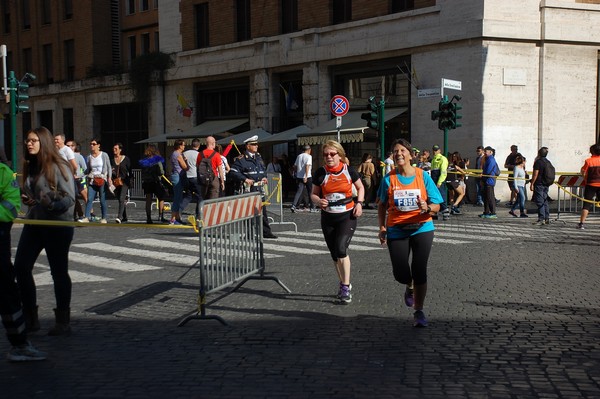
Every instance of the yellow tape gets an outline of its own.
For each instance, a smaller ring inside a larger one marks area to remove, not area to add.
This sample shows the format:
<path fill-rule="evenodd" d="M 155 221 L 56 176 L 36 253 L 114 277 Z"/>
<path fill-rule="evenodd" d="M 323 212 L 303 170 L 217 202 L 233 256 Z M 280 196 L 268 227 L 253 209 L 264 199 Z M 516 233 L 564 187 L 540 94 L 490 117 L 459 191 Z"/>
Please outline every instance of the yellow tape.
<path fill-rule="evenodd" d="M 586 199 L 575 194 L 570 191 L 569 191 L 562 186 L 555 182 L 555 183 L 559 188 L 560 189 L 571 196 L 572 197 L 582 201 L 582 202 L 586 202 L 594 204 L 595 206 L 599 206 L 600 208 L 600 201 L 586 200 Z"/>
<path fill-rule="evenodd" d="M 26 219 L 16 218 L 13 223 L 31 225 L 63 227 L 99 227 L 106 228 L 104 227 L 113 228 L 141 228 L 164 229 L 187 229 L 194 228 L 193 226 L 185 225 L 151 224 L 146 224 L 145 222 L 120 224 L 115 223 L 107 224 L 92 222 L 88 223 L 59 221 L 46 220 Z"/>

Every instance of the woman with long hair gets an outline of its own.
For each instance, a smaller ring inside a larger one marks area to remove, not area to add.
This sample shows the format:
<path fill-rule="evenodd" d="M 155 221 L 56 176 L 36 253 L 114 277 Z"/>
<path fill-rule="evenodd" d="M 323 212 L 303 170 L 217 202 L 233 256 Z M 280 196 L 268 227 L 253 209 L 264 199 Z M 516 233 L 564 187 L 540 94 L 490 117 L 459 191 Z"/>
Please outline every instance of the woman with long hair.
<path fill-rule="evenodd" d="M 454 193 L 454 200 L 451 209 L 451 214 L 461 214 L 460 207 L 461 201 L 464 199 L 466 191 L 465 177 L 466 171 L 466 164 L 458 151 L 451 154 L 450 167 L 453 171 L 448 173 L 448 179 L 450 182 L 450 186 Z"/>
<path fill-rule="evenodd" d="M 339 287 L 337 298 L 344 304 L 350 303 L 352 299 L 350 277 L 351 262 L 347 252 L 349 245 L 357 226 L 357 218 L 362 215 L 362 204 L 364 200 L 365 190 L 358 173 L 342 161 L 346 159 L 345 149 L 336 141 L 330 140 L 323 145 L 322 150 L 325 165 L 317 170 L 313 178 L 313 185 L 311 200 L 321 211 L 321 226 L 325 240 L 333 261 L 339 281 Z M 353 195 L 353 185 L 358 193 L 356 203 Z"/>
<path fill-rule="evenodd" d="M 162 223 L 169 221 L 164 218 L 164 200 L 168 193 L 161 181 L 164 175 L 164 168 L 163 163 L 166 162 L 155 145 L 151 144 L 146 147 L 144 154 L 145 158 L 139 161 L 141 169 L 142 185 L 146 201 L 145 207 L 147 219 L 146 224 L 152 224 L 151 208 L 154 194 L 158 201 L 159 219 Z"/>
<path fill-rule="evenodd" d="M 55 326 L 49 330 L 48 335 L 66 335 L 70 333 L 70 309 L 72 285 L 68 270 L 68 256 L 75 229 L 71 226 L 53 226 L 24 224 L 15 256 L 15 268 L 26 320 L 26 328 L 30 331 L 40 330 L 35 282 L 32 273 L 34 265 L 41 251 L 45 250 L 54 284 L 54 291 L 56 300 L 55 317 Z M 52 134 L 44 126 L 28 131 L 25 141 L 22 180 L 22 202 L 29 207 L 25 218 L 38 220 L 71 221 L 75 204 L 75 192 L 74 177 L 70 166 L 59 154 L 55 146 Z"/>
<path fill-rule="evenodd" d="M 78 221 L 86 223 L 91 220 L 91 213 L 93 206 L 93 202 L 98 192 L 101 210 L 101 223 L 107 223 L 106 184 L 112 186 L 111 167 L 110 159 L 107 153 L 101 150 L 101 143 L 99 139 L 95 138 L 90 141 L 90 153 L 86 159 L 87 167 L 86 172 L 88 179 L 88 198 L 85 211 L 85 217 Z"/>
<path fill-rule="evenodd" d="M 171 174 L 171 182 L 173 185 L 173 191 L 174 195 L 173 197 L 172 212 L 170 224 L 175 225 L 179 225 L 184 224 L 181 219 L 180 208 L 182 203 L 184 187 L 186 185 L 185 180 L 187 179 L 186 172 L 188 168 L 187 162 L 183 155 L 183 152 L 185 148 L 185 141 L 177 138 L 173 146 L 173 152 L 171 155 L 170 160 L 172 173 Z"/>
<path fill-rule="evenodd" d="M 127 220 L 126 204 L 129 187 L 132 176 L 131 161 L 126 155 L 122 154 L 123 146 L 121 143 L 116 143 L 113 147 L 113 152 L 114 156 L 111 163 L 112 171 L 112 180 L 115 187 L 114 195 L 117 199 L 119 204 L 117 217 L 115 218 L 116 223 L 126 222 Z"/>
<path fill-rule="evenodd" d="M 392 145 L 393 158 L 395 162 L 395 168 L 382 179 L 378 194 L 379 202 L 378 207 L 379 239 L 382 245 L 387 243 L 395 280 L 406 286 L 404 297 L 405 305 L 414 309 L 414 327 L 426 327 L 428 323 L 423 310 L 427 287 L 427 266 L 434 235 L 434 226 L 431 215 L 438 212 L 443 201 L 439 191 L 429 174 L 411 164 L 412 152 L 412 145 L 404 139 L 397 139 Z"/>

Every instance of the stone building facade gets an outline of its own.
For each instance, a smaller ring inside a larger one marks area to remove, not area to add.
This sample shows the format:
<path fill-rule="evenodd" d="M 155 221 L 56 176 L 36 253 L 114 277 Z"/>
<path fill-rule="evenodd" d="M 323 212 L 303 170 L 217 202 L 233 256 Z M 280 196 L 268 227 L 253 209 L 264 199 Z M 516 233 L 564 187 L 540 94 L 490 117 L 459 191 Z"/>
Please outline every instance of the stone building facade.
<path fill-rule="evenodd" d="M 207 120 L 246 117 L 250 121 L 236 131 L 261 128 L 273 134 L 302 124 L 315 129 L 330 119 L 329 100 L 337 93 L 349 98 L 352 112 L 363 111 L 369 96 L 385 97 L 387 111 L 397 110 L 399 114 L 386 122 L 386 146 L 395 137 L 406 137 L 420 149 L 443 143 L 443 134 L 431 118 L 431 111 L 438 108 L 439 95 L 427 96 L 425 89 L 440 89 L 442 77 L 462 82 L 462 91 L 444 89 L 444 94 L 462 96 L 462 127 L 448 133 L 448 149 L 473 158 L 476 145 L 490 145 L 497 149 L 497 158 L 502 165 L 512 143 L 528 158 L 530 167 L 540 145 L 550 147 L 550 157 L 560 172 L 578 171 L 590 145 L 598 141 L 599 131 L 600 0 L 509 0 L 501 2 L 486 0 L 340 0 L 290 1 L 291 8 L 282 9 L 280 0 L 158 0 L 157 12 L 160 50 L 171 55 L 175 65 L 153 84 L 145 115 L 148 130 L 136 132 L 136 138 L 187 130 Z M 98 108 L 133 103 L 127 74 L 36 86 L 32 91 L 32 123 L 38 123 L 40 110 L 52 110 L 56 129 L 62 129 L 61 116 L 65 108 L 74 107 L 74 134 L 104 134 Z M 359 142 L 345 142 L 356 161 L 364 152 L 381 153 L 377 134 L 367 128 Z M 191 109 L 184 115 L 180 99 Z M 349 126 L 362 132 L 363 126 Z"/>

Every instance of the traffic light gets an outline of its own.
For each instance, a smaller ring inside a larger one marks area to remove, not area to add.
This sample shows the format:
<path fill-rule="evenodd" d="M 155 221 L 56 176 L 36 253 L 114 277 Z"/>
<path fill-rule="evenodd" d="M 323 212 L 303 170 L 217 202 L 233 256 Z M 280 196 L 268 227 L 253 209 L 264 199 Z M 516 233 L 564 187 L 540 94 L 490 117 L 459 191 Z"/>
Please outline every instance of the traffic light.
<path fill-rule="evenodd" d="M 462 106 L 457 102 L 455 103 L 451 103 L 452 107 L 453 115 L 453 121 L 454 129 L 462 126 L 462 124 L 457 122 L 457 120 L 462 119 L 462 115 L 457 112 L 462 109 Z M 457 99 L 460 100 L 460 98 Z"/>
<path fill-rule="evenodd" d="M 28 112 L 30 108 L 28 103 L 29 95 L 28 91 L 29 89 L 29 84 L 23 81 L 19 81 L 16 88 L 15 93 L 16 113 L 21 112 Z"/>
<path fill-rule="evenodd" d="M 458 111 L 462 109 L 462 106 L 457 102 L 452 102 L 455 100 L 460 102 L 461 96 L 454 96 L 450 101 L 447 96 L 441 98 L 439 103 L 438 110 L 433 110 L 431 113 L 431 120 L 438 120 L 438 127 L 440 130 L 451 129 L 455 129 L 463 125 L 457 122 L 458 119 L 462 119 L 462 115 L 458 114 Z"/>
<path fill-rule="evenodd" d="M 375 97 L 371 96 L 368 101 L 367 108 L 368 112 L 361 114 L 361 119 L 366 120 L 368 127 L 373 129 L 378 130 L 379 126 L 379 108 L 375 101 Z"/>

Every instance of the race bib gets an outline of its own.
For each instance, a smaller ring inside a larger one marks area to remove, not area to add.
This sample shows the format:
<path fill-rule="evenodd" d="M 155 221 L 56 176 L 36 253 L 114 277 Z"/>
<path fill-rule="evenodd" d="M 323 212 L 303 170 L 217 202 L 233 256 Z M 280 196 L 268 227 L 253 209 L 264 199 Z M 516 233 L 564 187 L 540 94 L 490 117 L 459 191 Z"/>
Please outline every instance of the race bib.
<path fill-rule="evenodd" d="M 417 198 L 421 193 L 419 189 L 398 189 L 394 191 L 394 203 L 396 207 L 399 211 L 405 212 L 410 211 L 419 210 L 419 206 Z"/>
<path fill-rule="evenodd" d="M 344 194 L 340 193 L 330 193 L 325 196 L 326 199 L 331 203 L 337 202 L 338 201 L 343 200 L 346 198 Z M 326 210 L 327 211 L 333 213 L 338 213 L 345 212 L 347 209 L 345 204 L 341 204 L 343 205 L 328 206 Z"/>

